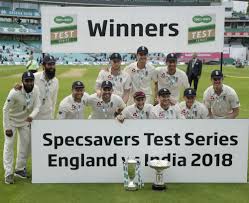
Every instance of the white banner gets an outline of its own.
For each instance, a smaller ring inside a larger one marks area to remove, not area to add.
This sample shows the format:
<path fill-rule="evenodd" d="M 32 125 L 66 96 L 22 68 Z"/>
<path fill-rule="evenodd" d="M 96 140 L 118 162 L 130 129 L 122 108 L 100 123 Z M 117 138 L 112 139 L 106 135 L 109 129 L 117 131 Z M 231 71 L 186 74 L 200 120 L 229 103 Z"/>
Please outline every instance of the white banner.
<path fill-rule="evenodd" d="M 224 26 L 225 12 L 224 7 L 220 6 L 196 7 L 105 7 L 46 7 L 41 7 L 42 31 L 42 48 L 43 52 L 56 53 L 60 52 L 69 53 L 83 53 L 118 52 L 125 53 L 129 52 L 134 53 L 140 45 L 147 46 L 150 52 L 222 52 L 224 41 Z"/>
<path fill-rule="evenodd" d="M 35 121 L 32 125 L 32 183 L 114 183 L 123 181 L 123 172 L 122 157 L 137 157 L 141 162 L 142 175 L 145 182 L 152 182 L 155 174 L 153 170 L 148 166 L 148 162 L 154 158 L 170 160 L 171 167 L 165 171 L 165 182 L 172 182 L 247 182 L 248 136 L 248 131 L 249 125 L 248 120 L 132 120 L 126 120 L 124 124 L 120 124 L 115 120 L 55 120 L 53 121 Z"/>

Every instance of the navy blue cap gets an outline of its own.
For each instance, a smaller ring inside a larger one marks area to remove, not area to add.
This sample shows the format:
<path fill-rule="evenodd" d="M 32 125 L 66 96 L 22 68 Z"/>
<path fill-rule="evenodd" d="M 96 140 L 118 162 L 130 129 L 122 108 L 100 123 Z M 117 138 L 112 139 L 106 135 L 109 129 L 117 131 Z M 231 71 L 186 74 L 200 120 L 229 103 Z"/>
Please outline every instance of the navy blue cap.
<path fill-rule="evenodd" d="M 122 60 L 122 58 L 120 54 L 118 53 L 113 53 L 112 55 L 111 53 L 110 60 L 116 60 L 114 59 Z"/>
<path fill-rule="evenodd" d="M 43 64 L 54 63 L 56 63 L 56 58 L 55 60 L 54 56 L 48 54 L 44 56 L 43 60 Z"/>
<path fill-rule="evenodd" d="M 32 72 L 26 71 L 28 72 L 24 72 L 22 76 L 22 80 L 24 80 L 29 79 L 34 80 L 35 78 Z"/>
<path fill-rule="evenodd" d="M 75 81 L 74 83 L 73 81 L 72 88 L 72 89 L 79 88 L 84 88 L 85 87 L 83 83 L 84 82 L 79 81 Z"/>
<path fill-rule="evenodd" d="M 103 81 L 101 85 L 101 88 L 104 88 L 109 87 L 107 88 L 112 88 L 113 86 L 112 82 L 111 82 L 107 80 L 105 81 Z"/>
<path fill-rule="evenodd" d="M 171 95 L 171 92 L 166 88 L 161 88 L 158 92 L 158 96 L 167 95 Z"/>
<path fill-rule="evenodd" d="M 186 88 L 184 91 L 184 96 L 196 96 L 196 92 L 195 89 L 191 88 Z"/>
<path fill-rule="evenodd" d="M 223 73 L 219 70 L 213 70 L 211 73 L 211 78 L 223 78 Z"/>
<path fill-rule="evenodd" d="M 166 58 L 166 62 L 169 61 L 177 61 L 177 55 L 175 53 L 172 53 L 168 54 Z"/>
<path fill-rule="evenodd" d="M 137 54 L 141 54 L 146 55 L 148 54 L 148 48 L 144 46 L 140 46 L 137 50 Z"/>

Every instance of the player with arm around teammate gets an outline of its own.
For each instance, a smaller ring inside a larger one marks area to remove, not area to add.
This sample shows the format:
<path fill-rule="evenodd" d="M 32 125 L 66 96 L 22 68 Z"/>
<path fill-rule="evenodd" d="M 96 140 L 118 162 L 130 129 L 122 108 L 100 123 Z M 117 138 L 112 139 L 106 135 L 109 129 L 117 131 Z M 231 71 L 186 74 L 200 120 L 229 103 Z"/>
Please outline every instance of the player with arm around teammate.
<path fill-rule="evenodd" d="M 43 72 L 38 72 L 34 74 L 35 78 L 35 85 L 37 85 L 39 89 L 40 94 L 40 98 L 41 104 L 40 111 L 36 117 L 35 119 L 40 120 L 50 120 L 54 118 L 55 107 L 57 99 L 58 90 L 59 88 L 59 84 L 58 80 L 55 75 L 56 73 L 56 62 L 55 58 L 51 55 L 45 55 L 43 59 L 43 63 L 42 64 L 43 68 Z"/>
<path fill-rule="evenodd" d="M 166 66 L 164 67 L 160 67 L 156 68 L 156 75 L 157 81 L 155 84 L 155 92 L 156 92 L 161 89 L 164 88 L 168 89 L 171 93 L 171 103 L 175 104 L 179 101 L 181 88 L 187 89 L 189 86 L 188 78 L 184 71 L 181 70 L 177 68 L 177 55 L 173 53 L 171 53 L 167 55 L 166 60 Z"/>
<path fill-rule="evenodd" d="M 74 81 L 72 85 L 72 94 L 66 97 L 61 101 L 59 105 L 59 109 L 57 117 L 59 119 L 84 119 L 84 113 L 85 105 L 87 104 L 87 100 L 89 96 L 88 93 L 85 92 L 85 87 L 82 81 Z"/>
<path fill-rule="evenodd" d="M 129 75 L 129 74 L 122 70 L 121 69 L 122 56 L 118 53 L 114 53 L 110 55 L 110 59 L 111 67 L 107 69 L 104 69 L 100 71 L 96 80 L 96 92 L 99 97 L 101 93 L 101 85 L 103 81 L 108 80 L 112 82 L 113 86 L 113 93 L 119 96 L 123 99 L 124 103 L 127 103 L 128 100 L 131 87 L 131 79 Z"/>
<path fill-rule="evenodd" d="M 152 108 L 149 118 L 154 119 L 185 119 L 185 118 L 182 114 L 181 116 L 180 108 L 177 106 L 179 105 L 171 105 L 170 98 L 171 93 L 170 92 L 167 88 L 163 88 L 158 91 L 158 104 Z"/>
<path fill-rule="evenodd" d="M 121 113 L 121 114 L 117 116 L 117 119 L 122 123 L 123 123 L 125 119 L 148 119 L 150 114 L 151 108 L 152 110 L 153 105 L 145 103 L 146 99 L 146 96 L 144 92 L 140 91 L 139 91 L 135 93 L 133 97 L 134 97 L 134 104 L 126 107 Z"/>
<path fill-rule="evenodd" d="M 208 119 L 208 110 L 205 105 L 201 103 L 196 100 L 196 93 L 195 89 L 191 88 L 187 88 L 184 92 L 184 101 L 182 101 L 179 105 L 179 106 L 181 110 L 181 114 L 187 119 Z"/>
<path fill-rule="evenodd" d="M 111 82 L 107 80 L 102 82 L 101 87 L 101 93 L 100 98 L 96 93 L 89 96 L 87 103 L 92 109 L 92 110 L 91 114 L 89 118 L 94 119 L 113 119 L 125 108 L 125 104 L 121 97 L 112 93 L 113 91 L 113 86 Z"/>
<path fill-rule="evenodd" d="M 34 84 L 34 77 L 33 73 L 29 72 L 24 72 L 22 76 L 22 87 L 19 92 L 14 89 L 10 91 L 3 108 L 3 124 L 5 136 L 3 155 L 3 162 L 5 173 L 5 184 L 12 184 L 14 183 L 14 175 L 19 177 L 22 178 L 27 178 L 26 169 L 26 164 L 30 150 L 31 131 L 30 127 L 31 121 L 35 118 L 39 111 L 40 106 L 39 93 L 39 89 Z M 13 176 L 14 149 L 15 133 L 17 130 L 19 135 L 17 157 L 15 171 Z"/>
<path fill-rule="evenodd" d="M 137 49 L 137 61 L 127 66 L 124 70 L 130 75 L 132 83 L 132 86 L 129 99 L 128 104 L 129 105 L 133 104 L 133 96 L 137 91 L 141 91 L 145 93 L 146 97 L 146 103 L 153 103 L 151 83 L 153 82 L 151 81 L 156 81 L 155 67 L 151 65 L 148 61 L 148 48 L 144 46 L 142 46 Z"/>

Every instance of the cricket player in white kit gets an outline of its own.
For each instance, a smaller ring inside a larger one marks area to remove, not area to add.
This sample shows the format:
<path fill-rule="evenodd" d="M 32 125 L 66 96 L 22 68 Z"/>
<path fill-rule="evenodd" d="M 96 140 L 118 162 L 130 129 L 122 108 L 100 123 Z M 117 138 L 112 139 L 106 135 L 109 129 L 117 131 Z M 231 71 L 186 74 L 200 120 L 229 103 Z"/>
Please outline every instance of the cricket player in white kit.
<path fill-rule="evenodd" d="M 117 118 L 121 123 L 124 122 L 124 119 L 149 119 L 149 117 L 151 110 L 153 107 L 153 105 L 145 103 L 146 97 L 145 93 L 141 91 L 139 91 L 135 93 L 133 97 L 134 97 L 134 101 L 135 103 L 129 106 L 125 107 L 121 114 L 117 116 Z"/>
<path fill-rule="evenodd" d="M 167 55 L 166 62 L 167 66 L 165 67 L 160 67 L 156 68 L 156 75 L 157 81 L 155 85 L 155 92 L 159 91 L 158 90 L 158 89 L 167 88 L 171 93 L 171 98 L 173 103 L 175 103 L 179 101 L 180 97 L 180 92 L 181 88 L 187 89 L 189 86 L 188 78 L 185 72 L 181 70 L 176 67 L 177 63 L 177 58 L 176 54 L 171 53 Z"/>
<path fill-rule="evenodd" d="M 170 100 L 170 96 L 171 94 L 169 90 L 165 88 L 163 88 L 158 91 L 158 100 L 159 104 L 158 104 L 152 108 L 149 118 L 154 119 L 185 119 L 185 118 L 180 112 L 180 107 L 179 109 L 178 105 L 171 105 Z"/>
<path fill-rule="evenodd" d="M 209 111 L 209 116 L 210 118 L 221 119 L 226 119 L 224 118 L 232 119 L 236 118 L 239 114 L 239 110 L 240 104 L 238 96 L 234 89 L 230 87 L 227 85 L 223 84 L 223 73 L 219 70 L 213 70 L 211 74 L 211 78 L 213 85 L 207 88 L 204 93 L 203 97 L 204 103 L 207 107 Z"/>
<path fill-rule="evenodd" d="M 57 117 L 59 119 L 84 119 L 84 113 L 85 105 L 87 104 L 87 100 L 89 96 L 89 94 L 84 91 L 85 89 L 83 82 L 79 81 L 74 81 L 72 85 L 72 94 L 66 97 L 61 101 L 59 105 L 59 109 Z"/>
<path fill-rule="evenodd" d="M 14 147 L 15 133 L 17 130 L 19 135 L 18 144 L 18 148 L 16 164 L 15 171 L 14 175 L 23 178 L 27 178 L 26 169 L 26 164 L 27 160 L 30 150 L 30 141 L 31 135 L 30 124 L 39 112 L 40 104 L 39 95 L 39 91 L 38 87 L 34 86 L 34 77 L 33 73 L 29 72 L 25 72 L 22 76 L 22 89 L 19 91 L 12 89 L 9 94 L 3 108 L 3 124 L 5 135 L 4 147 L 3 158 L 3 162 L 5 173 L 5 184 L 13 184 L 14 182 L 13 172 L 14 152 Z"/>
<path fill-rule="evenodd" d="M 195 89 L 191 88 L 187 88 L 184 92 L 184 101 L 182 101 L 179 105 L 179 106 L 181 110 L 181 114 L 187 119 L 208 119 L 208 110 L 206 106 L 196 100 L 196 93 Z"/>
<path fill-rule="evenodd" d="M 101 86 L 102 82 L 108 80 L 112 82 L 113 86 L 113 93 L 121 97 L 125 103 L 127 103 L 132 84 L 131 81 L 129 74 L 121 70 L 121 66 L 122 58 L 120 54 L 118 53 L 115 53 L 111 54 L 110 59 L 111 67 L 107 69 L 104 69 L 100 71 L 96 81 L 96 92 L 98 96 L 101 94 Z"/>
<path fill-rule="evenodd" d="M 111 82 L 107 80 L 102 82 L 101 89 L 101 93 L 100 98 L 96 93 L 92 95 L 89 96 L 88 100 L 87 105 L 91 106 L 92 110 L 92 112 L 89 118 L 94 119 L 113 119 L 125 108 L 125 104 L 121 97 L 112 93 L 113 91 L 113 87 Z"/>
<path fill-rule="evenodd" d="M 55 107 L 57 99 L 57 97 L 59 86 L 58 80 L 55 76 L 56 68 L 55 70 L 55 65 L 56 61 L 54 57 L 50 55 L 46 55 L 43 60 L 43 67 L 44 71 L 35 73 L 35 85 L 37 85 L 39 89 L 40 93 L 40 98 L 41 104 L 40 111 L 35 119 L 38 120 L 50 120 L 54 118 Z"/>
<path fill-rule="evenodd" d="M 141 91 L 145 93 L 146 97 L 146 103 L 151 103 L 151 105 L 153 101 L 152 94 L 152 90 L 151 85 L 152 81 L 156 81 L 156 78 L 155 67 L 151 65 L 147 62 L 148 58 L 148 50 L 146 47 L 142 46 L 137 49 L 137 61 L 131 64 L 124 69 L 130 76 L 131 78 L 132 83 L 132 87 L 128 104 L 130 105 L 133 104 L 134 100 L 133 101 L 133 96 L 137 91 Z"/>

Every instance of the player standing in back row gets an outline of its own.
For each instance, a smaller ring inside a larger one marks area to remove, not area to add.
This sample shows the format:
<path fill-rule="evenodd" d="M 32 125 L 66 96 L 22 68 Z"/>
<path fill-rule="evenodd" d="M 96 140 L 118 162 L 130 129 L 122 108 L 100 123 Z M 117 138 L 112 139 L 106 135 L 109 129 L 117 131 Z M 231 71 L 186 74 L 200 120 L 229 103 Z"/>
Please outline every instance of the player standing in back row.
<path fill-rule="evenodd" d="M 164 88 L 168 89 L 171 93 L 171 102 L 174 103 L 178 102 L 180 97 L 180 92 L 181 88 L 187 89 L 189 86 L 188 78 L 184 71 L 181 70 L 177 68 L 177 58 L 176 54 L 172 53 L 171 53 L 167 55 L 166 62 L 167 67 L 159 67 L 156 69 L 157 81 L 155 85 L 155 92 L 157 92 L 159 88 L 160 89 Z"/>
<path fill-rule="evenodd" d="M 130 75 L 132 83 L 132 87 L 128 104 L 130 105 L 134 103 L 133 96 L 136 92 L 141 91 L 145 93 L 146 97 L 146 103 L 152 103 L 152 90 L 151 85 L 152 81 L 156 81 L 155 69 L 154 66 L 150 65 L 148 62 L 148 49 L 144 46 L 142 46 L 137 49 L 137 61 L 131 64 L 125 68 L 125 71 Z"/>
<path fill-rule="evenodd" d="M 112 82 L 113 86 L 113 93 L 121 97 L 126 104 L 128 100 L 131 87 L 131 79 L 129 75 L 125 72 L 121 70 L 121 66 L 122 58 L 120 54 L 118 53 L 113 53 L 110 57 L 110 59 L 111 67 L 107 69 L 104 69 L 100 71 L 96 81 L 96 92 L 99 97 L 101 93 L 101 86 L 102 82 L 108 80 Z"/>

